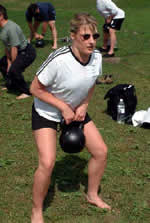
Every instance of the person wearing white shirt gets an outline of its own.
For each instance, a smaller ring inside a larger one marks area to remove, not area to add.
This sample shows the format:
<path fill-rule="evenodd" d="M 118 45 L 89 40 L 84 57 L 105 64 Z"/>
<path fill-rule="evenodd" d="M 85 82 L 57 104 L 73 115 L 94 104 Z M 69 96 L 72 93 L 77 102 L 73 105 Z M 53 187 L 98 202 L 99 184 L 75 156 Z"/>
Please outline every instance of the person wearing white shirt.
<path fill-rule="evenodd" d="M 66 124 L 69 124 L 74 121 L 83 122 L 84 126 L 83 130 L 85 137 L 85 146 L 91 155 L 88 166 L 88 188 L 86 198 L 88 202 L 95 205 L 100 208 L 112 209 L 111 207 L 102 200 L 98 193 L 101 180 L 106 166 L 107 158 L 107 147 L 99 131 L 87 113 L 88 105 L 93 93 L 97 77 L 102 73 L 102 57 L 100 51 L 95 49 L 97 40 L 99 36 L 97 29 L 97 23 L 94 17 L 91 16 L 87 13 L 79 13 L 71 20 L 70 27 L 71 46 L 65 46 L 51 53 L 47 59 L 39 69 L 31 85 L 30 90 L 34 97 L 34 101 L 32 113 L 32 128 L 37 147 L 39 159 L 39 165 L 35 173 L 33 188 L 33 205 L 32 210 L 31 223 L 44 223 L 42 209 L 44 198 L 48 190 L 51 175 L 54 167 L 56 156 L 56 140 L 57 128 L 63 116 Z"/>
<path fill-rule="evenodd" d="M 102 56 L 104 57 L 111 57 L 115 56 L 114 51 L 115 46 L 117 39 L 116 35 L 116 31 L 121 29 L 122 24 L 125 18 L 125 12 L 121 9 L 114 3 L 110 0 L 97 0 L 96 2 L 96 6 L 99 13 L 103 16 L 105 20 L 105 24 L 103 26 L 103 45 L 100 49 L 101 52 L 105 52 L 107 53 Z M 110 47 L 108 47 L 108 43 L 110 39 Z"/>

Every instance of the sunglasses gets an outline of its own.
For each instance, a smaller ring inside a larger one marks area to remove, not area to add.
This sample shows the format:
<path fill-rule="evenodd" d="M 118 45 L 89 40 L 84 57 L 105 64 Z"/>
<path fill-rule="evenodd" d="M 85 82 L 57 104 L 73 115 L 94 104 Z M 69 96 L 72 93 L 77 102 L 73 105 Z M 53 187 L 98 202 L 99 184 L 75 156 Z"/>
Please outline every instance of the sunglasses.
<path fill-rule="evenodd" d="M 84 40 L 88 40 L 91 36 L 91 34 L 83 34 L 82 36 Z M 96 33 L 92 35 L 93 39 L 95 40 L 99 38 L 100 36 L 100 34 L 98 33 Z"/>

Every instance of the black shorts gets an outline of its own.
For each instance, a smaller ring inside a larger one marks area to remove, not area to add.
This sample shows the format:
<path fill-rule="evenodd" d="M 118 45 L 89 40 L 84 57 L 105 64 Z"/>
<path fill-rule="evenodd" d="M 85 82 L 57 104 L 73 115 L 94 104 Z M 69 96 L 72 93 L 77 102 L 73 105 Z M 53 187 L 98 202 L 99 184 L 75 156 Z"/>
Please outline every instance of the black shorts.
<path fill-rule="evenodd" d="M 51 128 L 57 131 L 58 129 L 59 124 L 60 126 L 60 122 L 56 122 L 51 120 L 49 120 L 41 116 L 37 113 L 35 109 L 34 105 L 33 103 L 32 110 L 32 130 L 37 130 L 43 128 Z M 91 122 L 91 119 L 89 115 L 88 114 L 87 112 L 86 115 L 84 122 L 83 120 L 83 124 L 87 124 L 90 120 Z"/>
<path fill-rule="evenodd" d="M 124 18 L 120 19 L 114 19 L 110 22 L 112 23 L 107 24 L 106 22 L 103 26 L 104 33 L 105 32 L 109 33 L 109 28 L 115 29 L 116 30 L 120 30 L 123 22 L 124 20 Z"/>
<path fill-rule="evenodd" d="M 123 19 L 113 19 L 110 24 L 110 28 L 117 30 L 120 30 L 123 22 L 124 21 L 124 17 Z"/>

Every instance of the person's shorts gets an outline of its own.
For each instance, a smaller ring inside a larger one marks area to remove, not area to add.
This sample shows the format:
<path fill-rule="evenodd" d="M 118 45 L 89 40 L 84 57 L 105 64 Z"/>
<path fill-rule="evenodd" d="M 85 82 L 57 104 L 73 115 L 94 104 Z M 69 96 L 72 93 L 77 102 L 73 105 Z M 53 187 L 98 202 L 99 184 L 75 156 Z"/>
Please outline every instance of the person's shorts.
<path fill-rule="evenodd" d="M 103 26 L 104 33 L 105 32 L 109 33 L 107 32 L 109 32 L 109 28 L 115 29 L 116 30 L 120 30 L 123 22 L 124 20 L 124 18 L 120 19 L 114 19 L 110 22 L 112 23 L 106 24 L 106 22 Z"/>
<path fill-rule="evenodd" d="M 55 21 L 56 19 L 56 11 L 54 9 L 52 12 L 52 9 L 49 13 L 48 17 L 49 17 L 48 21 Z"/>
<path fill-rule="evenodd" d="M 47 21 L 45 22 L 51 21 L 55 21 L 56 19 L 56 12 L 54 8 L 51 8 L 49 5 L 48 13 L 43 15 L 39 14 L 38 14 L 34 17 L 35 19 L 35 21 L 42 22 Z"/>
<path fill-rule="evenodd" d="M 33 103 L 32 110 L 32 130 L 37 130 L 43 128 L 51 128 L 57 131 L 58 130 L 58 126 L 61 124 L 58 122 L 54 122 L 56 121 L 49 120 L 41 116 L 37 113 L 35 109 L 35 108 Z M 88 114 L 87 112 L 86 115 L 84 122 L 83 120 L 83 124 L 87 124 L 90 120 L 91 122 L 91 119 L 89 115 Z"/>

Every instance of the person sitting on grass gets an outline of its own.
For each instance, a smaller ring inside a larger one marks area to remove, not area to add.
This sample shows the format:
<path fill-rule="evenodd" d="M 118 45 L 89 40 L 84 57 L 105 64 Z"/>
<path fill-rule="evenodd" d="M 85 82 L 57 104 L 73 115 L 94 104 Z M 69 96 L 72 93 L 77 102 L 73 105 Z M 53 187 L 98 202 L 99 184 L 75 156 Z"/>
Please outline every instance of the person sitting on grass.
<path fill-rule="evenodd" d="M 93 17 L 87 13 L 79 13 L 71 20 L 70 27 L 71 46 L 65 46 L 51 53 L 47 59 L 39 69 L 31 85 L 30 90 L 34 97 L 34 101 L 32 109 L 32 127 L 33 133 L 37 147 L 39 162 L 38 167 L 34 175 L 33 192 L 33 203 L 31 219 L 31 223 L 42 223 L 44 222 L 42 210 L 43 210 L 43 202 L 48 190 L 52 173 L 56 158 L 56 141 L 57 127 L 63 117 L 67 125 L 73 121 L 83 122 L 84 124 L 85 145 L 88 151 L 91 155 L 88 165 L 88 188 L 86 198 L 88 202 L 95 205 L 100 208 L 112 209 L 109 205 L 104 202 L 98 194 L 100 184 L 106 166 L 107 154 L 107 147 L 101 135 L 87 112 L 89 103 L 93 94 L 97 77 L 102 73 L 102 57 L 100 52 L 95 49 L 97 40 L 99 36 L 97 29 L 97 22 L 94 17 Z"/>
<path fill-rule="evenodd" d="M 23 99 L 30 96 L 31 95 L 27 84 L 23 77 L 22 73 L 34 60 L 36 56 L 36 52 L 34 48 L 33 48 L 31 44 L 28 44 L 28 42 L 23 33 L 22 30 L 19 25 L 18 25 L 14 22 L 8 19 L 7 11 L 5 7 L 1 5 L 0 6 L 0 39 L 2 40 L 5 47 L 5 56 L 3 56 L 0 60 L 0 71 L 2 74 L 5 80 L 6 84 L 6 89 L 10 90 L 17 91 L 22 94 L 20 94 L 16 99 Z"/>
<path fill-rule="evenodd" d="M 102 56 L 105 57 L 113 57 L 115 56 L 114 51 L 115 46 L 117 37 L 116 36 L 116 31 L 121 29 L 121 27 L 125 17 L 125 12 L 121 9 L 117 7 L 115 3 L 114 3 L 110 0 L 97 0 L 97 8 L 99 12 L 105 19 L 105 23 L 103 26 L 103 45 L 100 49 L 101 52 L 105 52 L 107 53 Z M 108 47 L 108 43 L 110 40 L 110 47 Z"/>
<path fill-rule="evenodd" d="M 33 38 L 38 39 L 43 39 L 45 35 L 47 30 L 47 26 L 49 25 L 49 27 L 52 33 L 53 43 L 52 49 L 56 49 L 57 47 L 57 32 L 55 24 L 56 16 L 55 8 L 54 7 L 51 3 L 43 2 L 37 2 L 39 3 L 34 3 L 29 5 L 29 8 L 28 6 L 25 16 L 26 14 L 26 18 L 30 31 L 30 36 L 28 40 L 30 43 Z M 41 22 L 42 24 L 42 34 L 38 34 L 37 31 L 40 24 Z M 32 20 L 34 17 L 34 23 Z"/>

